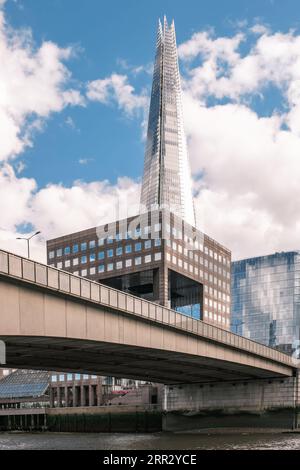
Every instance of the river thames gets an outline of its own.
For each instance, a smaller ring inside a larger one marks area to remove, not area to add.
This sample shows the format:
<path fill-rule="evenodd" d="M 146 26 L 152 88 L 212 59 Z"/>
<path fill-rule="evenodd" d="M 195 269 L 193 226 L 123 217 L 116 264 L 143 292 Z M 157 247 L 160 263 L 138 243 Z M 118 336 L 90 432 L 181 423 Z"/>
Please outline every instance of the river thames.
<path fill-rule="evenodd" d="M 71 433 L 0 433 L 0 450 L 105 450 L 210 450 L 296 450 L 300 449 L 300 434 L 280 432 L 269 433 L 261 432 L 248 432 L 244 431 L 236 432 L 222 430 L 222 432 L 176 433 L 128 434 L 115 434 L 93 433 L 89 434 Z"/>

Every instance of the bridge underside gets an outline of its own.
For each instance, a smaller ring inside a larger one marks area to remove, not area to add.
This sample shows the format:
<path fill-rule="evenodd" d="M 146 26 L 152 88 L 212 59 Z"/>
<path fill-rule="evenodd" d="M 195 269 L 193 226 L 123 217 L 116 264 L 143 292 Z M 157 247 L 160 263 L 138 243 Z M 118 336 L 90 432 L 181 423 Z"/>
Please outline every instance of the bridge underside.
<path fill-rule="evenodd" d="M 15 368 L 78 372 L 135 379 L 167 384 L 194 383 L 204 383 L 212 381 L 233 381 L 251 379 L 268 378 L 275 377 L 273 372 L 221 360 L 214 359 L 150 348 L 137 347 L 121 344 L 64 338 L 16 336 L 0 336 L 1 340 L 5 341 L 7 350 L 7 366 Z"/>

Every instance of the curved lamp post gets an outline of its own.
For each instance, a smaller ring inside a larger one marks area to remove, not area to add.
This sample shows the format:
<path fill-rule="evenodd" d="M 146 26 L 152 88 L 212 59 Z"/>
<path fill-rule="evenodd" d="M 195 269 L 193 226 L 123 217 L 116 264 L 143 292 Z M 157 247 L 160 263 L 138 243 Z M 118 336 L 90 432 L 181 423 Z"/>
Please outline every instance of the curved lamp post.
<path fill-rule="evenodd" d="M 27 246 L 28 258 L 30 258 L 30 240 L 34 237 L 41 233 L 41 231 L 38 231 L 29 237 L 28 238 L 24 237 L 17 237 L 17 240 L 26 240 L 27 242 Z"/>

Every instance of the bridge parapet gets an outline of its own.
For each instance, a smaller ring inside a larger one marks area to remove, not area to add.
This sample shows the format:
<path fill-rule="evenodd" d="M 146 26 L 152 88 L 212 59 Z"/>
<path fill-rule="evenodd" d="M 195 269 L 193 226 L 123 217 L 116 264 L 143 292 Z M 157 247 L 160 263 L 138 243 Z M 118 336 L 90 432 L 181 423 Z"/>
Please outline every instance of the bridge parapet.
<path fill-rule="evenodd" d="M 293 358 L 275 349 L 268 347 L 199 320 L 194 319 L 160 305 L 111 288 L 98 283 L 44 264 L 4 251 L 0 249 L 0 278 L 13 280 L 17 282 L 25 283 L 37 288 L 45 288 L 50 291 L 54 291 L 62 295 L 74 297 L 81 301 L 100 305 L 112 310 L 117 310 L 126 314 L 140 317 L 148 321 L 165 325 L 171 328 L 175 328 L 216 343 L 223 344 L 232 348 L 242 350 L 250 354 L 266 358 L 272 361 L 290 366 L 296 367 Z"/>

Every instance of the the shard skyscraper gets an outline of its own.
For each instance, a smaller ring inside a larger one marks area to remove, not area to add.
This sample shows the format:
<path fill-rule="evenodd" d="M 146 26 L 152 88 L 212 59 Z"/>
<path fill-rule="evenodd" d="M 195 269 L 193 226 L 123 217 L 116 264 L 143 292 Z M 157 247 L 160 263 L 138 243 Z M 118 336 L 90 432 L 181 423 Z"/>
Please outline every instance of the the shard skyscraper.
<path fill-rule="evenodd" d="M 156 51 L 149 116 L 141 198 L 142 207 L 148 210 L 156 208 L 167 208 L 193 226 L 195 226 L 195 217 L 190 169 L 183 120 L 181 88 L 174 21 L 169 26 L 165 17 L 164 24 L 159 23 L 157 36 Z"/>

